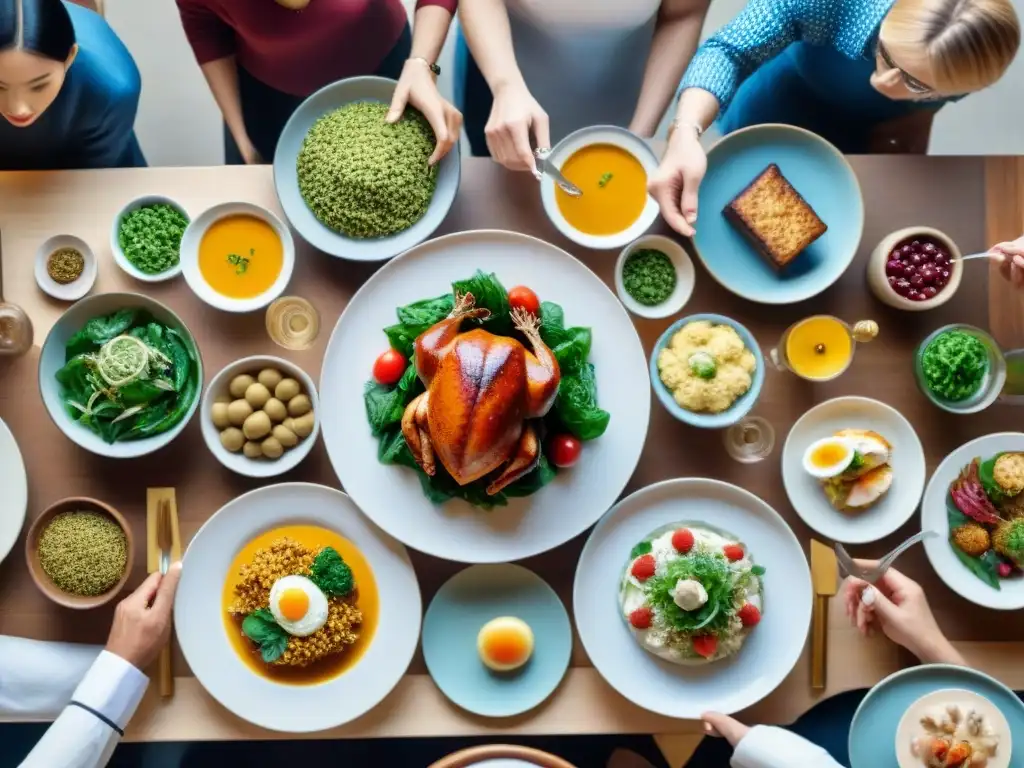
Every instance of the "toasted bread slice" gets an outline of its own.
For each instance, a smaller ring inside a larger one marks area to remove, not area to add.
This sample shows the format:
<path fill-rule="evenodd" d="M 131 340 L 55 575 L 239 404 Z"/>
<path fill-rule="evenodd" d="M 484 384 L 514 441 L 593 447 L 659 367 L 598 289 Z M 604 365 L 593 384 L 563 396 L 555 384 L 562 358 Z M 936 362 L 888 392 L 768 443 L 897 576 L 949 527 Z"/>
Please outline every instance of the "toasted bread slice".
<path fill-rule="evenodd" d="M 730 222 L 774 268 L 781 269 L 787 266 L 803 251 L 826 232 L 827 226 L 811 207 L 782 174 L 778 166 L 772 163 L 724 209 L 723 213 Z"/>

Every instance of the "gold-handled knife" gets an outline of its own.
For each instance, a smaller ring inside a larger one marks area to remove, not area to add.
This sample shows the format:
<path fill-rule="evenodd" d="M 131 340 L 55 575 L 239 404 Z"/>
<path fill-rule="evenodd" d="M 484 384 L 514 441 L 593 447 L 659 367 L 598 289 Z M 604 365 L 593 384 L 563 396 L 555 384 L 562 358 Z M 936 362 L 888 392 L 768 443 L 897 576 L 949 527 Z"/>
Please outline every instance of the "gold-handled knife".
<path fill-rule="evenodd" d="M 167 499 L 162 499 L 158 506 L 157 543 L 160 551 L 159 572 L 165 576 L 169 569 L 171 560 L 171 549 L 173 545 L 173 536 L 170 504 Z M 161 649 L 159 659 L 159 688 L 162 697 L 170 697 L 173 693 L 173 680 L 171 650 L 169 642 Z"/>
<path fill-rule="evenodd" d="M 811 543 L 811 565 L 814 599 L 812 616 L 811 677 L 811 687 L 819 691 L 827 686 L 827 663 L 829 599 L 837 593 L 838 585 L 838 566 L 835 552 L 828 546 L 812 538 Z"/>
<path fill-rule="evenodd" d="M 147 570 L 151 573 L 155 572 L 166 573 L 172 563 L 181 558 L 180 539 L 178 525 L 175 489 L 171 488 L 150 488 L 147 492 L 147 535 L 148 545 Z M 174 689 L 171 648 L 170 643 L 161 649 L 158 661 L 158 677 L 160 694 L 164 697 L 172 697 Z"/>

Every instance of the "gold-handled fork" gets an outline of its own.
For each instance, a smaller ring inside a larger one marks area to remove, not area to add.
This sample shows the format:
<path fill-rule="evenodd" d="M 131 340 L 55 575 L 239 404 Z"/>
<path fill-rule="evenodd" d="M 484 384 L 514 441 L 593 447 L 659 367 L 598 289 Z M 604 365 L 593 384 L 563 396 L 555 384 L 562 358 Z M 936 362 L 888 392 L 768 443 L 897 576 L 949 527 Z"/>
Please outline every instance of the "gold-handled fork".
<path fill-rule="evenodd" d="M 159 570 L 162 575 L 166 575 L 170 567 L 173 542 L 173 532 L 170 501 L 166 498 L 159 501 L 157 512 L 157 545 L 159 549 Z M 173 695 L 174 685 L 172 667 L 171 647 L 169 642 L 160 651 L 158 671 L 159 675 L 159 687 L 161 696 L 166 697 Z"/>

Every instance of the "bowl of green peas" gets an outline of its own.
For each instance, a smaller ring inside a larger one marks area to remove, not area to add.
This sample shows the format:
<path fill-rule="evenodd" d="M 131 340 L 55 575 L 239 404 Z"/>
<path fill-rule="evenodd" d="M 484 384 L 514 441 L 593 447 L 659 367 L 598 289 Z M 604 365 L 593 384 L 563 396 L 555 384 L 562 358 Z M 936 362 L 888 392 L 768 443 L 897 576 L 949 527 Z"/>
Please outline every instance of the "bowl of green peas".
<path fill-rule="evenodd" d="M 181 273 L 180 243 L 190 219 L 183 206 L 170 198 L 157 195 L 147 195 L 135 199 L 125 205 L 114 219 L 111 229 L 110 242 L 112 254 L 117 265 L 130 276 L 142 282 L 154 283 L 172 279 Z"/>

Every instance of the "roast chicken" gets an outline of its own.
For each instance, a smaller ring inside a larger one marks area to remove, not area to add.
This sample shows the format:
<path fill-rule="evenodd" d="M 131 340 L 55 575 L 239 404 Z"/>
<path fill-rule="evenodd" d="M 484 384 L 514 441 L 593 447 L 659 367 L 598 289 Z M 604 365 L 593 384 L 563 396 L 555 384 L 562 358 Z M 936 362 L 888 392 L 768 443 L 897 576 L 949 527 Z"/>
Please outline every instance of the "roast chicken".
<path fill-rule="evenodd" d="M 538 318 L 517 308 L 511 311 L 515 327 L 527 341 L 529 349 L 515 338 L 495 335 L 479 327 L 462 332 L 464 320 L 487 318 L 489 310 L 475 307 L 472 294 L 457 296 L 452 313 L 422 333 L 414 343 L 414 363 L 426 391 L 409 403 L 402 417 L 402 431 L 409 449 L 423 471 L 432 476 L 437 472 L 437 460 L 456 482 L 463 486 L 502 469 L 487 485 L 487 494 L 494 495 L 535 468 L 540 458 L 540 441 L 534 421 L 546 415 L 555 401 L 561 376 L 556 357 L 540 338 Z"/>

